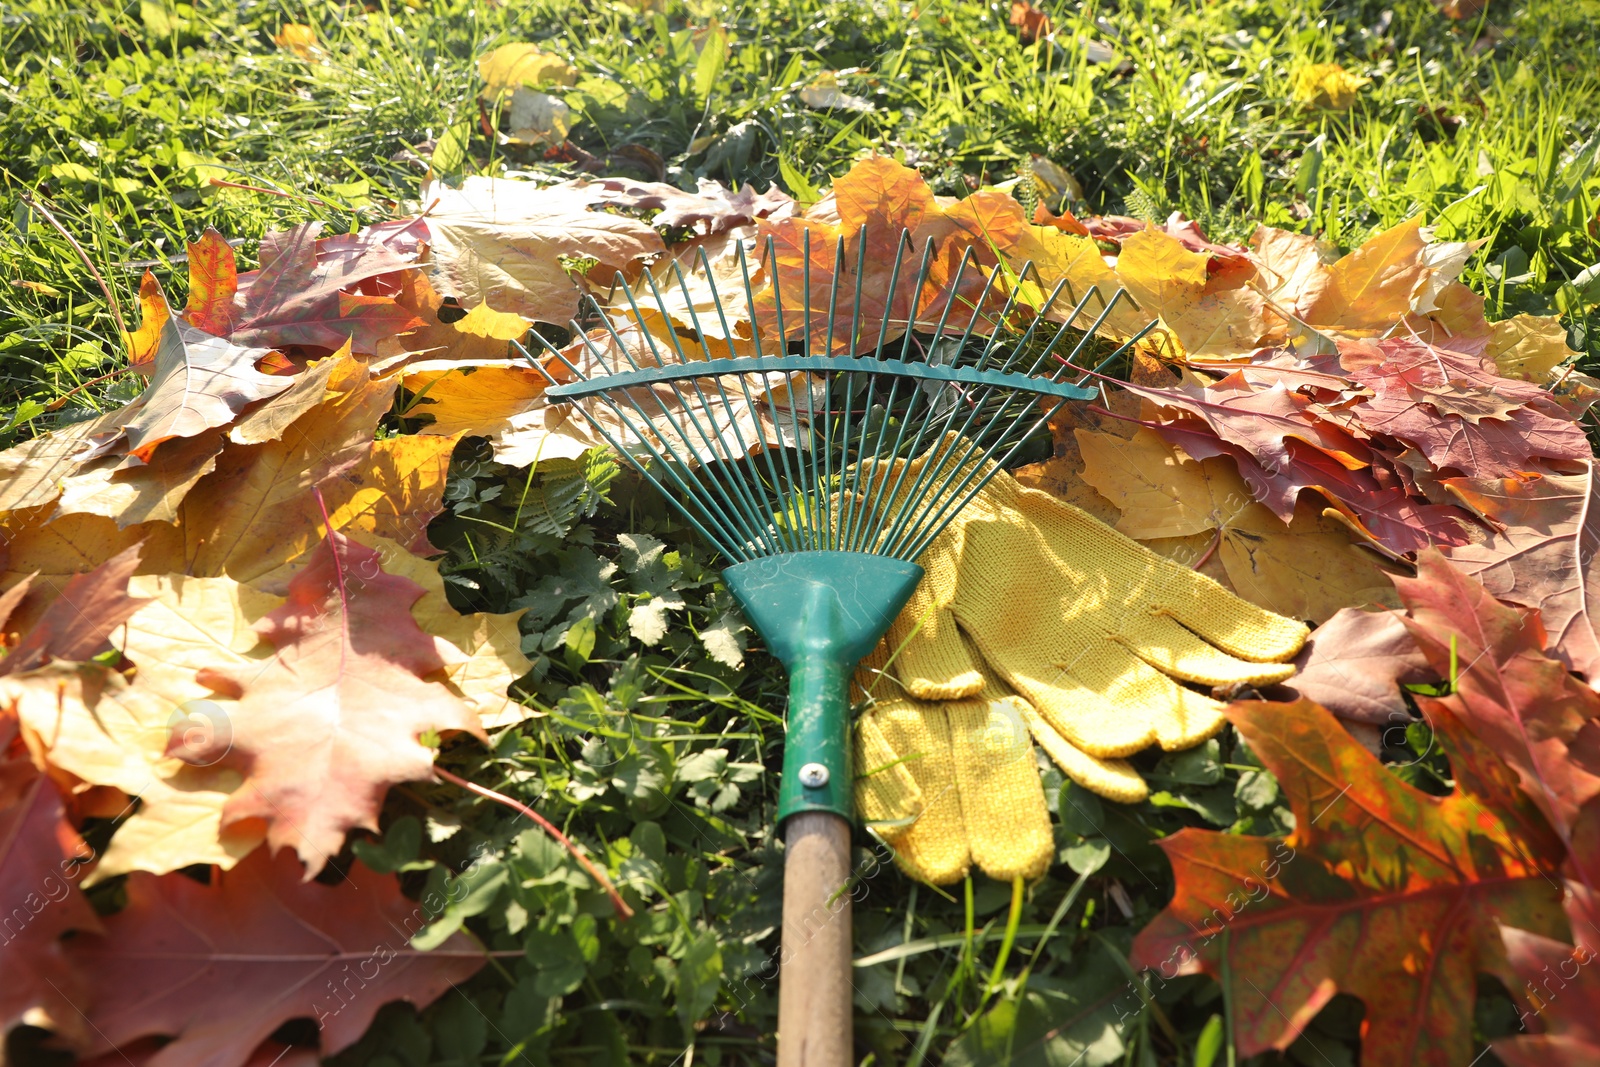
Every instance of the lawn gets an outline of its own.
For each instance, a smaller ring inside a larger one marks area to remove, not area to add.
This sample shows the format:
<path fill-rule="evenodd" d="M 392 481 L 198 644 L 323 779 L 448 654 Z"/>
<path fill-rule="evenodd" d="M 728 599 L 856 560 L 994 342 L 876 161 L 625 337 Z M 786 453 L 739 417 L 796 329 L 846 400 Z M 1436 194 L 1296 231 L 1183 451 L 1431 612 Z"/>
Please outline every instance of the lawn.
<path fill-rule="evenodd" d="M 176 305 L 186 296 L 188 243 L 213 226 L 251 267 L 263 234 L 315 219 L 336 234 L 416 212 L 426 176 L 620 174 L 686 186 L 703 177 L 813 198 L 867 152 L 914 165 L 942 195 L 998 184 L 1037 197 L 1034 175 L 1052 178 L 1076 214 L 1195 218 L 1212 241 L 1244 243 L 1259 223 L 1312 235 L 1341 251 L 1420 213 L 1441 239 L 1478 241 L 1461 279 L 1486 298 L 1488 318 L 1558 313 L 1592 374 L 1600 356 L 1600 83 L 1595 60 L 1600 0 L 1543 0 L 1443 13 L 1424 0 L 1303 5 L 1286 0 L 1043 6 L 1053 33 L 999 5 L 832 0 L 349 4 L 98 4 L 35 0 L 0 6 L 0 445 L 9 445 L 131 399 L 122 332 L 136 327 L 140 274 L 153 270 Z M 413 895 L 450 890 L 436 938 L 463 926 L 490 943 L 523 945 L 420 1013 L 396 1003 L 340 1062 L 388 1067 L 481 1064 L 751 1064 L 771 1061 L 781 854 L 772 829 L 785 680 L 754 642 L 736 670 L 685 629 L 646 649 L 609 607 L 585 628 L 558 625 L 557 575 L 634 596 L 651 587 L 681 593 L 693 629 L 739 631 L 710 553 L 638 480 L 603 457 L 507 469 L 469 438 L 456 452 L 444 515 L 430 531 L 458 606 L 497 613 L 523 607 L 537 716 L 484 751 L 453 750 L 454 769 L 532 803 L 603 859 L 639 916 L 614 922 L 601 893 L 545 838 L 507 812 L 428 785 L 392 791 L 382 839 L 354 846 L 370 868 L 400 872 Z M 1127 964 L 1131 939 L 1172 896 L 1172 872 L 1153 840 L 1189 825 L 1263 833 L 1289 825 L 1275 785 L 1231 732 L 1191 752 L 1138 758 L 1158 792 L 1138 806 L 1096 801 L 1041 764 L 1061 855 L 1046 877 L 1021 889 L 980 877 L 942 890 L 905 879 L 870 835 L 857 835 L 857 1042 L 872 1064 L 1234 1064 L 1219 985 L 1198 976 L 1154 985 Z M 508 42 L 534 42 L 575 66 L 568 145 L 557 149 L 497 143 L 480 111 L 478 57 Z M 1358 1063 L 1362 1005 L 1338 996 L 1292 1047 L 1259 1063 Z M 1349 107 L 1315 106 L 1303 83 L 1312 64 L 1336 64 L 1363 81 Z M 1517 1027 L 1506 989 L 1482 979 L 1475 1025 L 1478 1046 Z M 659 557 L 597 555 L 625 533 L 665 542 Z M 57 1061 L 24 1029 L 11 1037 L 18 1062 Z M 833 85 L 847 106 L 814 107 L 814 92 Z M 99 908 L 118 906 L 115 880 L 90 894 Z M 409 428 L 405 405 L 385 420 L 389 433 Z M 303 1042 L 308 1021 L 278 1035 Z"/>

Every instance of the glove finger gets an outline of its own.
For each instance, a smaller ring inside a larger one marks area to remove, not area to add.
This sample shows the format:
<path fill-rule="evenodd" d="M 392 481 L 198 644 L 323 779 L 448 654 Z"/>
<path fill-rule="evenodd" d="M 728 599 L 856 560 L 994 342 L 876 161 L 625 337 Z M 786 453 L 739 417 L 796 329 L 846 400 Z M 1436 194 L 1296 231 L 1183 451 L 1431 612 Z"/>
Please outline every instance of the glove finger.
<path fill-rule="evenodd" d="M 863 783 L 869 783 L 865 810 L 894 812 L 895 817 L 873 828 L 895 849 L 895 863 L 911 877 L 933 884 L 946 884 L 963 879 L 970 868 L 971 858 L 953 765 L 948 722 L 941 708 L 918 705 L 909 700 L 894 700 L 877 705 L 862 717 L 857 738 L 872 738 L 871 755 L 858 749 L 857 804 L 863 805 Z M 888 806 L 908 803 L 905 792 L 897 792 L 889 776 L 894 768 L 902 769 L 914 783 L 916 800 L 909 808 Z"/>
<path fill-rule="evenodd" d="M 1238 658 L 1258 662 L 1283 662 L 1293 659 L 1305 643 L 1309 630 L 1304 623 L 1273 613 L 1229 592 L 1211 578 L 1163 559 L 1163 565 L 1146 597 L 1159 613 L 1170 616 L 1211 644 Z"/>
<path fill-rule="evenodd" d="M 956 779 L 972 857 L 984 874 L 1007 882 L 1019 876 L 1030 881 L 1044 875 L 1054 855 L 1053 833 L 1032 744 L 1021 711 L 1026 703 L 1013 695 L 998 698 L 951 702 L 944 706 L 949 722 Z"/>
<path fill-rule="evenodd" d="M 923 795 L 913 776 L 885 734 L 877 715 L 869 712 L 859 720 L 855 733 L 855 766 L 854 797 L 858 816 L 882 834 L 890 834 L 910 825 L 920 813 L 924 805 Z"/>
<path fill-rule="evenodd" d="M 1101 796 L 1120 803 L 1138 803 L 1149 796 L 1148 785 L 1130 763 L 1120 759 L 1104 759 L 1090 755 L 1070 743 L 1048 724 L 1032 706 L 1019 699 L 1020 710 L 1031 734 L 1064 774 L 1080 785 Z"/>
<path fill-rule="evenodd" d="M 1256 662 L 1236 657 L 1213 646 L 1169 616 L 1155 615 L 1130 621 L 1119 638 L 1135 655 L 1173 678 L 1209 686 L 1240 684 L 1263 685 L 1281 681 L 1294 674 L 1293 664 Z"/>
<path fill-rule="evenodd" d="M 956 555 L 936 548 L 920 557 L 926 573 L 909 602 L 889 628 L 884 641 L 890 660 L 886 669 L 899 680 L 906 693 L 918 699 L 931 701 L 968 698 L 980 691 L 984 682 L 978 665 L 961 638 L 954 616 L 946 606 L 955 582 Z M 951 536 L 948 530 L 941 541 Z"/>
<path fill-rule="evenodd" d="M 1132 715 L 1149 725 L 1153 741 L 1169 751 L 1191 747 L 1217 734 L 1227 722 L 1223 713 L 1226 704 L 1186 688 L 1117 645 L 1121 659 L 1107 656 L 1086 657 L 1074 664 L 1070 672 L 1078 683 L 1093 693 L 1104 695 L 1102 705 L 1113 709 L 1113 714 Z M 1096 740 L 1108 731 L 1106 725 L 1081 714 L 1073 720 L 1075 732 L 1065 732 L 1065 736 L 1094 755 L 1126 754 L 1107 751 L 1104 746 L 1096 747 Z"/>

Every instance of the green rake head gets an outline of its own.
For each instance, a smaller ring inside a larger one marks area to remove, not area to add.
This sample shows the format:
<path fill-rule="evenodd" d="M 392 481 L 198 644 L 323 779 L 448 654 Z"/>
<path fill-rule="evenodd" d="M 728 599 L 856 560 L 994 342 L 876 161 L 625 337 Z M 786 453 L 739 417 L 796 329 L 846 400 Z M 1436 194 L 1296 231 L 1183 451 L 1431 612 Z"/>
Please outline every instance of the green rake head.
<path fill-rule="evenodd" d="M 834 249 L 831 280 L 814 291 L 809 230 L 796 292 L 784 291 L 771 239 L 763 259 L 771 288 L 757 293 L 742 244 L 736 258 L 738 284 L 720 289 L 703 247 L 693 279 L 674 260 L 667 288 L 651 273 L 635 291 L 618 277 L 624 308 L 608 312 L 590 298 L 591 331 L 573 323 L 579 343 L 565 352 L 541 338 L 547 358 L 531 360 L 549 380 L 548 401 L 574 404 L 608 443 L 633 463 L 730 563 L 723 575 L 758 631 L 791 673 L 791 705 L 779 816 L 815 809 L 850 815 L 845 729 L 848 677 L 904 605 L 922 574 L 914 559 L 1064 403 L 1098 395 L 1085 381 L 1123 355 L 1151 327 L 1113 348 L 1095 334 L 1126 294 L 1068 293 L 1064 280 L 1047 293 L 1031 263 L 1014 273 L 981 266 L 969 246 L 948 284 L 929 285 L 936 247 L 930 240 L 918 259 L 909 233 L 901 233 L 892 264 L 869 265 L 888 290 L 862 295 L 869 268 L 864 232 L 850 258 L 841 239 Z M 766 330 L 741 339 L 729 324 L 750 319 L 759 304 Z M 1082 358 L 1106 350 L 1095 369 L 1084 368 Z"/>

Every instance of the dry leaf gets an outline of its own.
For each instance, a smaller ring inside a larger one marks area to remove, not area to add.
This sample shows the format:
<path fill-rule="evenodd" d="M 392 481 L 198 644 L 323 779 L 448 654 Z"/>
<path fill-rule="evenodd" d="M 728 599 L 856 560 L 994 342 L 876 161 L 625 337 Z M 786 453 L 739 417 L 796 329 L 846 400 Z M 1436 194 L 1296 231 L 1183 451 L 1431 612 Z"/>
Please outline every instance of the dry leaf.
<path fill-rule="evenodd" d="M 1346 110 L 1353 104 L 1359 89 L 1371 82 L 1369 78 L 1352 75 L 1337 63 L 1308 64 L 1297 69 L 1292 78 L 1291 94 L 1296 103 L 1332 110 Z"/>
<path fill-rule="evenodd" d="M 1405 726 L 1414 720 L 1401 692 L 1400 685 L 1431 681 L 1435 677 L 1397 611 L 1370 612 L 1347 606 L 1316 627 L 1296 660 L 1297 673 L 1282 686 L 1293 694 L 1316 703 L 1344 719 L 1379 726 Z"/>
<path fill-rule="evenodd" d="M 84 1051 L 89 1056 L 156 1035 L 173 1039 L 147 1060 L 147 1067 L 243 1067 L 266 1038 L 291 1018 L 316 1019 L 319 1050 L 328 1057 L 356 1043 L 384 1002 L 403 998 L 420 1009 L 476 972 L 485 962 L 483 951 L 459 932 L 428 953 L 410 947 L 409 938 L 424 922 L 417 904 L 403 895 L 393 875 L 379 875 L 358 863 L 334 886 L 302 881 L 300 867 L 290 856 L 269 857 L 263 849 L 233 870 L 213 874 L 209 885 L 180 874 L 135 874 L 127 881 L 127 907 L 105 920 L 105 935 L 75 938 L 69 956 L 89 981 L 91 993 L 85 1000 L 95 1038 Z M 337 994 L 358 970 L 363 976 L 359 995 L 346 1000 Z"/>
<path fill-rule="evenodd" d="M 512 43 L 497 48 L 480 57 L 477 64 L 478 74 L 487 82 L 484 94 L 488 98 L 497 98 L 508 91 L 525 86 L 531 88 L 548 85 L 571 86 L 576 84 L 578 71 L 563 60 L 528 43 Z"/>
<path fill-rule="evenodd" d="M 1503 377 L 1545 384 L 1550 382 L 1558 368 L 1577 357 L 1578 353 L 1568 347 L 1566 330 L 1558 316 L 1540 316 L 1520 314 L 1509 319 L 1494 323 L 1485 355 L 1495 363 Z"/>
<path fill-rule="evenodd" d="M 420 433 L 452 436 L 462 434 L 489 436 L 512 428 L 511 419 L 529 409 L 543 393 L 548 383 L 543 374 L 523 360 L 428 360 L 407 364 L 401 382 L 412 393 L 414 398 L 403 414 L 408 418 L 430 417 L 432 421 L 421 427 Z"/>
<path fill-rule="evenodd" d="M 258 635 L 276 651 L 261 668 L 201 671 L 199 682 L 238 702 L 231 717 L 232 738 L 169 750 L 188 762 L 236 768 L 246 779 L 224 806 L 223 828 L 248 820 L 264 820 L 272 849 L 294 848 L 308 868 L 308 879 L 339 851 L 350 828 L 378 829 L 377 817 L 389 785 L 432 778 L 433 753 L 418 740 L 426 732 L 460 730 L 484 737 L 475 714 L 443 686 L 422 679 L 445 668 L 433 639 L 419 629 L 408 613 L 425 591 L 413 581 L 382 573 L 378 553 L 333 532 L 289 583 L 289 602 L 267 614 L 257 626 Z"/>
<path fill-rule="evenodd" d="M 644 223 L 618 215 L 587 210 L 586 198 L 568 189 L 539 187 L 527 182 L 470 176 L 458 191 L 433 182 L 423 189 L 422 202 L 432 205 L 426 223 L 433 242 L 433 284 L 440 292 L 457 297 L 465 307 L 485 302 L 497 311 L 518 314 L 528 319 L 565 325 L 578 310 L 578 290 L 561 263 L 562 256 L 598 260 L 597 275 L 607 284 L 616 271 L 627 271 L 642 259 L 661 253 L 666 248 L 659 235 Z"/>

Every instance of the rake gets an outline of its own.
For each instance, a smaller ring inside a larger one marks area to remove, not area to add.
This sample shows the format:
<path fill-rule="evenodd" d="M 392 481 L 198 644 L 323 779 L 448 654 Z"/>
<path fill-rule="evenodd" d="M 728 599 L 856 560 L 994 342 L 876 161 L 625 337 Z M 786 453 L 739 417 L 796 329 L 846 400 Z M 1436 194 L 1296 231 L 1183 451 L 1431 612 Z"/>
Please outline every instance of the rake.
<path fill-rule="evenodd" d="M 853 789 L 849 742 L 849 678 L 903 607 L 923 574 L 916 557 L 1065 403 L 1098 395 L 1078 361 L 1125 292 L 1106 298 L 1093 289 L 1052 321 L 1065 281 L 1047 293 L 1031 263 L 1014 273 L 983 267 L 967 247 L 949 283 L 929 282 L 937 260 L 930 240 L 918 261 L 910 234 L 876 245 L 871 263 L 864 229 L 849 256 L 844 239 L 820 256 L 816 293 L 809 231 L 805 233 L 801 271 L 781 270 L 770 237 L 764 252 L 772 287 L 756 294 L 742 242 L 722 293 L 703 247 L 694 283 L 673 260 L 666 289 L 651 272 L 632 290 L 618 275 L 617 319 L 589 299 L 591 332 L 572 324 L 580 343 L 563 351 L 541 337 L 549 358 L 532 361 L 549 380 L 548 401 L 576 406 L 606 441 L 633 464 L 728 562 L 721 575 L 768 648 L 788 669 L 790 688 L 777 819 L 786 843 L 778 1035 L 780 1067 L 843 1067 L 852 1062 L 850 848 Z M 764 326 L 745 338 L 728 326 L 756 308 Z M 1152 328 L 1148 326 L 1100 361 L 1101 371 Z"/>

